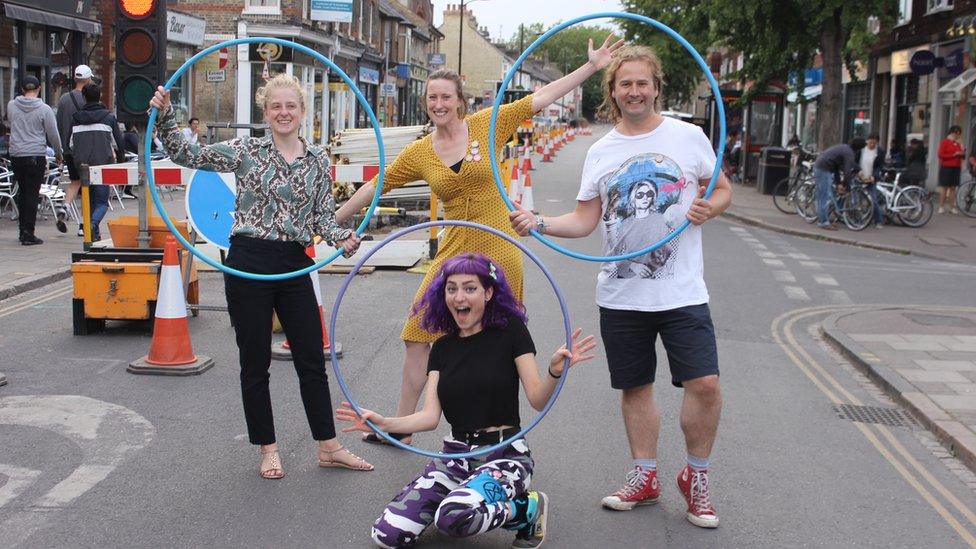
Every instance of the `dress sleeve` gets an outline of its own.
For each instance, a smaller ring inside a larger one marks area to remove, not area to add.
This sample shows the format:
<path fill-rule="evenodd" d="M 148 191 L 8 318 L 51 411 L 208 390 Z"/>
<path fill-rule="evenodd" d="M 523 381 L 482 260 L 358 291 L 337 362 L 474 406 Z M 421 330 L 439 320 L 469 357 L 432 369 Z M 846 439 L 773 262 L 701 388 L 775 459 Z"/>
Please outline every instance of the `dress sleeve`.
<path fill-rule="evenodd" d="M 318 156 L 320 160 L 319 165 L 321 184 L 316 186 L 315 206 L 313 213 L 313 229 L 315 233 L 323 237 L 329 244 L 334 246 L 336 242 L 347 238 L 353 233 L 351 229 L 340 227 L 335 220 L 335 203 L 332 191 L 332 181 L 329 168 L 329 161 L 325 153 Z"/>
<path fill-rule="evenodd" d="M 507 331 L 511 339 L 512 349 L 512 359 L 525 354 L 536 354 L 536 349 L 530 333 L 527 327 L 523 321 L 517 317 L 509 317 Z"/>
<path fill-rule="evenodd" d="M 393 162 L 387 165 L 384 172 L 383 195 L 390 190 L 402 187 L 407 183 L 423 179 L 423 176 L 418 168 L 422 161 L 422 147 L 423 139 L 414 142 L 405 147 Z M 376 184 L 380 175 L 373 177 L 369 183 Z"/>
<path fill-rule="evenodd" d="M 500 147 L 506 143 L 516 131 L 520 124 L 533 116 L 532 103 L 533 93 L 518 100 L 500 106 L 496 124 L 495 142 L 496 147 Z M 471 116 L 471 123 L 484 124 L 486 136 L 490 121 L 491 108 L 486 108 Z"/>
<path fill-rule="evenodd" d="M 177 126 L 175 112 L 171 107 L 161 114 L 157 122 L 158 134 L 163 143 L 164 149 L 174 163 L 188 168 L 227 173 L 236 171 L 242 166 L 245 153 L 245 138 L 239 138 L 210 145 L 203 146 L 187 141 Z"/>

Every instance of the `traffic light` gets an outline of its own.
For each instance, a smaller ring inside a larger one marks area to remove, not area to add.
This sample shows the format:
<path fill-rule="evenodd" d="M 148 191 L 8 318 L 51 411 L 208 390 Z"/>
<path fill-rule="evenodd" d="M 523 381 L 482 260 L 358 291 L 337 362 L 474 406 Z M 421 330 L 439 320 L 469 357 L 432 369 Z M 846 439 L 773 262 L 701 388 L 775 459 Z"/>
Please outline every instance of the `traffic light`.
<path fill-rule="evenodd" d="M 116 28 L 115 33 L 116 55 L 115 72 L 116 108 L 119 121 L 126 124 L 145 125 L 150 101 L 157 86 L 165 81 L 166 75 L 167 21 L 165 0 L 116 0 Z"/>

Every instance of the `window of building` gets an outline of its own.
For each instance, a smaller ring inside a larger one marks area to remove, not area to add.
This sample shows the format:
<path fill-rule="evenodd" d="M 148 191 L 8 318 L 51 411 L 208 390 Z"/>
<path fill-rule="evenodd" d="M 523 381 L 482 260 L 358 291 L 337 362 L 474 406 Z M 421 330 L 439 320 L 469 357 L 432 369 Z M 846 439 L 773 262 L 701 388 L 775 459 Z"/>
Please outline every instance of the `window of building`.
<path fill-rule="evenodd" d="M 281 0 L 245 0 L 245 7 L 243 13 L 248 14 L 269 14 L 280 15 L 281 11 L 281 7 L 280 6 Z"/>
<path fill-rule="evenodd" d="M 910 21 L 912 17 L 912 0 L 899 0 L 899 14 L 897 24 L 904 24 Z"/>
<path fill-rule="evenodd" d="M 953 9 L 954 0 L 927 0 L 927 13 L 930 13 L 944 11 L 948 11 Z"/>

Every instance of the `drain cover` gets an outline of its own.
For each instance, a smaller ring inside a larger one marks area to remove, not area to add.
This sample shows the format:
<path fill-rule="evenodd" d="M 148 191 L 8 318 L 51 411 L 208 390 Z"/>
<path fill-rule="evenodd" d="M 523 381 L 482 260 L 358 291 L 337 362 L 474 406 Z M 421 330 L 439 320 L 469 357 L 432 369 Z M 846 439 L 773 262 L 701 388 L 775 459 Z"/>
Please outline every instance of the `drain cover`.
<path fill-rule="evenodd" d="M 914 427 L 917 425 L 914 419 L 910 415 L 899 409 L 873 406 L 863 406 L 845 404 L 841 405 L 834 405 L 833 408 L 840 418 L 856 422 L 878 424 L 894 427 Z"/>
<path fill-rule="evenodd" d="M 918 313 L 902 313 L 906 318 L 917 324 L 928 326 L 941 326 L 960 327 L 967 328 L 976 326 L 976 324 L 969 318 L 958 316 Z"/>

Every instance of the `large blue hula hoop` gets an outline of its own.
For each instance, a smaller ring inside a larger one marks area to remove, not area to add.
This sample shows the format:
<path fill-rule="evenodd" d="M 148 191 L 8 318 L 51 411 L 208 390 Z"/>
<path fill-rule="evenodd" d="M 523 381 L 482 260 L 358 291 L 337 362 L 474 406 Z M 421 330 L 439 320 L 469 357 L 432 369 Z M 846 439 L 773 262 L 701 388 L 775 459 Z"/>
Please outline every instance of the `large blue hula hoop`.
<path fill-rule="evenodd" d="M 489 143 L 495 143 L 496 124 L 499 107 L 510 82 L 525 59 L 530 53 L 556 33 L 570 26 L 588 20 L 602 18 L 616 18 L 631 19 L 643 22 L 662 30 L 677 41 L 691 54 L 706 76 L 716 100 L 717 112 L 720 124 L 720 136 L 718 142 L 716 164 L 704 197 L 709 197 L 715 185 L 721 170 L 726 134 L 725 112 L 720 89 L 708 66 L 700 55 L 688 41 L 675 31 L 662 23 L 648 17 L 625 12 L 604 12 L 579 17 L 557 25 L 536 39 L 518 58 L 506 74 L 496 95 L 490 116 Z M 598 256 L 583 254 L 569 249 L 549 240 L 535 230 L 529 231 L 535 238 L 556 251 L 577 259 L 596 262 L 607 262 L 622 261 L 646 254 L 661 247 L 679 235 L 691 222 L 686 219 L 670 233 L 653 244 L 643 249 L 625 254 L 613 256 Z M 488 148 L 494 180 L 504 202 L 510 211 L 516 209 L 504 189 L 498 166 L 497 155 L 493 146 Z"/>
<path fill-rule="evenodd" d="M 549 281 L 557 298 L 563 317 L 567 349 L 572 349 L 572 334 L 568 309 L 563 295 L 550 271 L 545 267 L 540 258 L 520 242 L 507 234 L 491 227 L 472 222 L 456 220 L 440 220 L 421 223 L 393 232 L 366 253 L 346 276 L 336 296 L 330 319 L 329 330 L 332 338 L 336 338 L 336 321 L 342 298 L 360 269 L 370 257 L 384 246 L 405 234 L 438 226 L 454 226 L 474 228 L 482 230 L 504 239 L 516 246 L 537 265 Z M 504 447 L 523 437 L 537 425 L 553 406 L 566 380 L 569 369 L 569 358 L 564 360 L 564 371 L 551 397 L 539 414 L 515 435 L 494 445 L 463 453 L 448 454 L 421 449 L 403 443 L 380 429 L 373 422 L 366 421 L 373 431 L 390 443 L 402 449 L 424 456 L 439 459 L 466 459 L 484 455 Z M 339 387 L 346 399 L 358 414 L 362 413 L 361 408 L 351 394 L 342 375 L 340 366 L 335 353 L 331 353 L 331 361 Z"/>
<path fill-rule="evenodd" d="M 346 84 L 353 90 L 360 104 L 366 111 L 372 124 L 377 141 L 379 156 L 379 173 L 375 193 L 362 222 L 356 229 L 356 235 L 362 235 L 378 203 L 382 190 L 385 173 L 385 150 L 381 134 L 379 130 L 380 124 L 374 112 L 358 87 L 343 70 L 322 54 L 298 43 L 271 37 L 249 37 L 229 40 L 211 46 L 201 51 L 183 63 L 164 85 L 168 91 L 192 65 L 202 58 L 222 48 L 240 44 L 261 43 L 271 43 L 295 49 L 320 61 L 341 77 Z M 154 205 L 168 228 L 178 241 L 200 260 L 215 268 L 228 274 L 250 279 L 271 281 L 288 279 L 308 274 L 321 268 L 337 258 L 343 252 L 338 249 L 326 258 L 305 268 L 290 272 L 274 274 L 260 274 L 247 272 L 228 267 L 208 257 L 184 238 L 174 225 L 164 207 L 155 185 L 150 154 L 152 143 L 152 131 L 159 111 L 154 107 L 150 109 L 145 137 L 144 152 L 147 182 Z"/>

